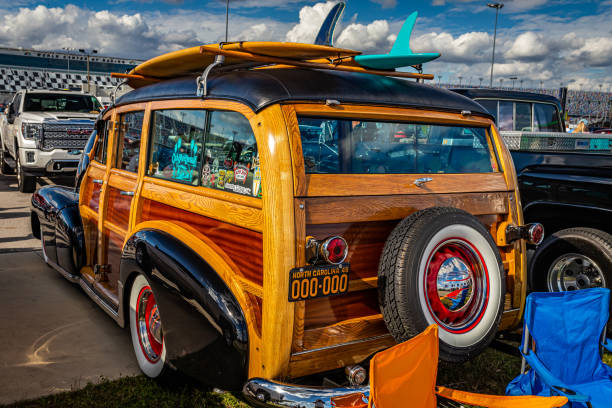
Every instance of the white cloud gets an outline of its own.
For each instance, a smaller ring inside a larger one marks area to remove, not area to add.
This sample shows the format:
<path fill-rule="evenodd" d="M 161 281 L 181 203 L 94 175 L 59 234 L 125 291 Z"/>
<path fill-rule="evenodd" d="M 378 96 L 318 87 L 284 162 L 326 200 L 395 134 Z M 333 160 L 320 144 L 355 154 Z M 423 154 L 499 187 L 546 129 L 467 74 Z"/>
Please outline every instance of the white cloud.
<path fill-rule="evenodd" d="M 292 42 L 301 42 L 310 43 L 314 42 L 315 37 L 317 34 L 323 21 L 331 9 L 337 2 L 335 1 L 328 1 L 324 3 L 318 3 L 312 6 L 304 6 L 299 13 L 299 23 L 293 26 L 286 35 L 286 40 Z"/>
<path fill-rule="evenodd" d="M 441 60 L 445 62 L 477 62 L 490 57 L 490 50 L 487 48 L 492 44 L 492 40 L 488 34 L 483 32 L 471 32 L 463 34 L 455 38 L 447 32 L 435 33 L 436 32 L 422 35 L 413 40 L 412 48 L 414 52 L 438 52 L 442 53 Z"/>
<path fill-rule="evenodd" d="M 389 23 L 385 20 L 376 20 L 367 25 L 356 23 L 349 24 L 337 38 L 336 45 L 340 47 L 358 50 L 366 52 L 372 52 L 381 53 L 389 51 L 395 36 L 390 36 L 389 27 Z"/>
<path fill-rule="evenodd" d="M 607 37 L 597 37 L 586 39 L 580 47 L 570 52 L 566 60 L 571 63 L 581 63 L 596 67 L 607 67 L 612 66 L 612 36 Z"/>
<path fill-rule="evenodd" d="M 382 8 L 392 8 L 396 7 L 397 3 L 397 0 L 370 0 L 373 2 L 382 6 Z"/>
<path fill-rule="evenodd" d="M 542 34 L 529 31 L 519 35 L 514 41 L 509 50 L 504 53 L 505 57 L 509 59 L 534 60 L 541 60 L 547 58 L 550 51 L 547 41 Z"/>

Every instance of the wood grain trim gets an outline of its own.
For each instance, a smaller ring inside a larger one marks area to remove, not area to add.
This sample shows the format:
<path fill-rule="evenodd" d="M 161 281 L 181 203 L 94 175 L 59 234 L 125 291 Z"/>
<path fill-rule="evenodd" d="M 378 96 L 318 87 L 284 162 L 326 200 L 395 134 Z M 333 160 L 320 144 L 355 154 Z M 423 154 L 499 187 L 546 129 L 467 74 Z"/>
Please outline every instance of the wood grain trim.
<path fill-rule="evenodd" d="M 305 249 L 306 245 L 306 225 L 305 204 L 303 199 L 295 199 L 294 211 L 295 217 L 296 245 L 296 266 L 305 265 L 306 261 Z M 294 306 L 294 321 L 293 334 L 292 351 L 303 350 L 304 323 L 305 319 L 305 301 L 300 302 L 296 302 Z"/>
<path fill-rule="evenodd" d="M 137 175 L 133 174 L 127 175 L 122 172 L 118 172 L 116 169 L 112 169 L 110 173 L 108 184 L 111 187 L 113 187 L 123 191 L 135 191 L 137 184 Z"/>
<path fill-rule="evenodd" d="M 427 110 L 378 106 L 362 106 L 347 104 L 343 104 L 333 107 L 321 104 L 294 104 L 293 106 L 298 115 L 318 116 L 349 117 L 353 116 L 362 119 L 371 119 L 394 120 L 406 121 L 410 122 L 415 121 L 421 123 L 438 123 L 457 124 L 482 127 L 487 127 L 493 125 L 493 122 L 487 118 L 476 116 L 465 116 L 455 113 Z"/>
<path fill-rule="evenodd" d="M 108 221 L 104 220 L 103 222 L 104 228 L 109 230 L 116 234 L 123 236 L 121 237 L 126 237 L 128 231 Z"/>
<path fill-rule="evenodd" d="M 98 217 L 98 213 L 92 210 L 89 206 L 85 205 L 80 205 L 79 208 L 81 217 L 84 218 L 90 219 L 97 222 Z"/>
<path fill-rule="evenodd" d="M 234 277 L 243 290 L 254 295 L 255 296 L 261 298 L 263 297 L 263 287 L 255 283 L 250 280 L 238 275 Z"/>
<path fill-rule="evenodd" d="M 462 208 L 475 215 L 488 214 L 504 214 L 508 212 L 508 196 L 512 193 L 502 192 L 492 193 L 466 193 L 423 195 L 400 195 L 379 197 L 375 196 L 349 197 L 320 197 L 306 198 L 305 203 L 307 224 L 349 223 L 356 222 L 397 220 L 402 219 L 418 210 L 435 206 L 444 206 Z"/>
<path fill-rule="evenodd" d="M 291 357 L 289 368 L 289 376 L 293 378 L 343 367 L 348 365 L 360 363 L 378 351 L 392 346 L 396 344 L 391 335 L 387 334 L 371 339 L 367 339 L 361 340 L 351 343 L 334 346 L 328 348 L 295 354 L 295 352 Z"/>
<path fill-rule="evenodd" d="M 304 159 L 301 147 L 301 136 L 295 110 L 292 105 L 283 105 L 282 110 L 287 126 L 287 130 L 289 137 L 289 143 L 290 143 L 293 168 L 294 194 L 297 196 L 304 196 L 306 193 L 306 189 L 305 170 Z"/>
<path fill-rule="evenodd" d="M 349 343 L 367 338 L 377 337 L 390 334 L 384 322 L 381 314 L 376 315 L 367 316 L 337 323 L 326 327 L 315 329 L 306 330 L 304 333 L 303 344 L 303 350 L 313 350 L 333 346 L 337 346 L 340 338 L 342 343 Z"/>
<path fill-rule="evenodd" d="M 374 195 L 418 194 L 465 193 L 468 187 L 470 192 L 506 191 L 507 187 L 503 173 L 473 173 L 471 174 L 343 174 L 306 174 L 307 191 L 305 195 L 310 197 L 323 196 L 351 196 Z M 413 181 L 425 177 L 431 178 L 431 181 L 418 188 Z"/>
<path fill-rule="evenodd" d="M 349 285 L 348 292 L 353 292 L 370 289 L 377 288 L 378 286 L 377 282 L 379 277 L 366 277 L 368 278 L 353 279 L 349 281 Z"/>
<path fill-rule="evenodd" d="M 122 114 L 127 112 L 138 111 L 143 111 L 146 109 L 147 103 L 136 103 L 132 104 L 126 105 L 114 108 L 114 113 L 118 114 Z"/>
<path fill-rule="evenodd" d="M 262 199 L 228 192 L 211 188 L 192 186 L 185 184 L 159 178 L 145 176 L 143 181 L 165 188 L 201 196 L 220 200 L 256 209 L 262 209 Z"/>
<path fill-rule="evenodd" d="M 200 190 L 196 190 L 197 192 L 176 188 L 175 183 L 167 182 L 171 184 L 168 186 L 164 180 L 159 180 L 149 177 L 145 177 L 141 194 L 141 197 L 190 212 L 249 229 L 258 232 L 262 232 L 263 228 L 263 217 L 262 210 L 237 204 L 208 196 L 202 195 Z"/>
<path fill-rule="evenodd" d="M 294 312 L 295 304 L 288 302 L 288 285 L 287 272 L 296 265 L 296 238 L 294 218 L 294 205 L 291 148 L 289 144 L 286 125 L 280 105 L 272 105 L 263 110 L 251 121 L 258 145 L 262 175 L 263 210 L 266 214 L 263 218 L 263 282 L 264 292 L 262 334 L 262 357 L 261 374 L 266 378 L 276 378 L 287 375 L 292 344 Z"/>
<path fill-rule="evenodd" d="M 254 314 L 257 308 L 253 307 L 242 287 L 236 280 L 232 267 L 227 263 L 222 251 L 218 250 L 217 245 L 206 237 L 201 235 L 194 230 L 187 229 L 172 222 L 162 221 L 146 221 L 136 225 L 132 233 L 147 229 L 151 229 L 163 231 L 171 235 L 199 254 L 224 281 L 238 301 L 244 313 L 247 320 L 247 327 L 249 335 L 249 378 L 260 375 L 258 369 L 260 365 L 261 336 L 256 329 L 260 323 L 256 321 L 262 317 L 258 317 Z"/>
<path fill-rule="evenodd" d="M 106 165 L 99 163 L 95 161 L 91 161 L 89 165 L 90 171 L 99 171 L 103 173 L 107 172 L 106 171 Z"/>
<path fill-rule="evenodd" d="M 238 102 L 219 100 L 207 100 L 185 99 L 183 100 L 151 101 L 150 106 L 151 110 L 174 109 L 197 109 L 220 110 L 226 110 L 235 111 L 241 113 L 249 120 L 255 116 L 255 113 L 247 106 Z"/>

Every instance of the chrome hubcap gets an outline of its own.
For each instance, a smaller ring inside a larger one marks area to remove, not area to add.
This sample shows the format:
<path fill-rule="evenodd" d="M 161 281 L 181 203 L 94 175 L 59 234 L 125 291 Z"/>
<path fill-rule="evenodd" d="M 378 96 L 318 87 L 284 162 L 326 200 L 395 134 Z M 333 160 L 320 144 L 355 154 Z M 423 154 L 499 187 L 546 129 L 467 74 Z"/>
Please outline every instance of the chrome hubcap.
<path fill-rule="evenodd" d="M 460 333 L 471 330 L 480 320 L 486 308 L 488 300 L 489 282 L 488 274 L 484 263 L 478 251 L 468 242 L 461 239 L 450 239 L 439 244 L 429 256 L 425 273 L 425 293 L 429 312 L 437 324 L 446 331 Z"/>
<path fill-rule="evenodd" d="M 604 275 L 598 265 L 589 258 L 581 254 L 570 253 L 562 255 L 553 262 L 548 272 L 547 281 L 548 290 L 553 292 L 577 290 L 590 288 L 607 287 Z"/>
<path fill-rule="evenodd" d="M 146 285 L 139 293 L 136 310 L 136 316 L 140 345 L 145 357 L 152 363 L 159 361 L 163 347 L 163 335 L 161 321 L 154 295 L 150 288 Z"/>

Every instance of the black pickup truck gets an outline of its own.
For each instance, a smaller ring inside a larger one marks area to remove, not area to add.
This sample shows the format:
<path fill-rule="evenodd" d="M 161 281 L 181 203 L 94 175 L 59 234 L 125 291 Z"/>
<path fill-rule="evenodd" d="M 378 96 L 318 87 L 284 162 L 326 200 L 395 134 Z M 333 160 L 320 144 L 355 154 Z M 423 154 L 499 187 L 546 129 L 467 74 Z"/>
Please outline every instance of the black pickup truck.
<path fill-rule="evenodd" d="M 496 116 L 498 128 L 511 152 L 518 178 L 525 222 L 541 222 L 545 227 L 547 238 L 536 250 L 530 261 L 528 281 L 529 289 L 533 291 L 557 291 L 574 290 L 592 287 L 612 287 L 612 135 L 580 133 L 563 133 L 564 126 L 560 102 L 552 96 L 531 93 L 489 89 L 456 89 L 455 91 L 476 100 Z"/>

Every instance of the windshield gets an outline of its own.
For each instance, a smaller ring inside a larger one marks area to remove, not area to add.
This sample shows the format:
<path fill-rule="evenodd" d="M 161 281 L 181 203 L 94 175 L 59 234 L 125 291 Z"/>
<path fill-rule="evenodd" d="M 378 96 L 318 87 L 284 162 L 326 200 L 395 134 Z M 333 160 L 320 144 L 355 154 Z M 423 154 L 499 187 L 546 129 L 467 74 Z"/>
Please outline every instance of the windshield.
<path fill-rule="evenodd" d="M 497 171 L 497 165 L 491 152 L 486 128 L 410 123 L 377 122 L 348 119 L 341 119 L 298 117 L 306 173 L 351 174 L 454 173 L 479 173 Z"/>
<path fill-rule="evenodd" d="M 85 113 L 94 112 L 98 112 L 101 106 L 97 99 L 93 95 L 75 94 L 27 93 L 25 97 L 24 106 L 24 111 L 33 112 L 49 111 L 56 112 L 80 112 Z"/>

